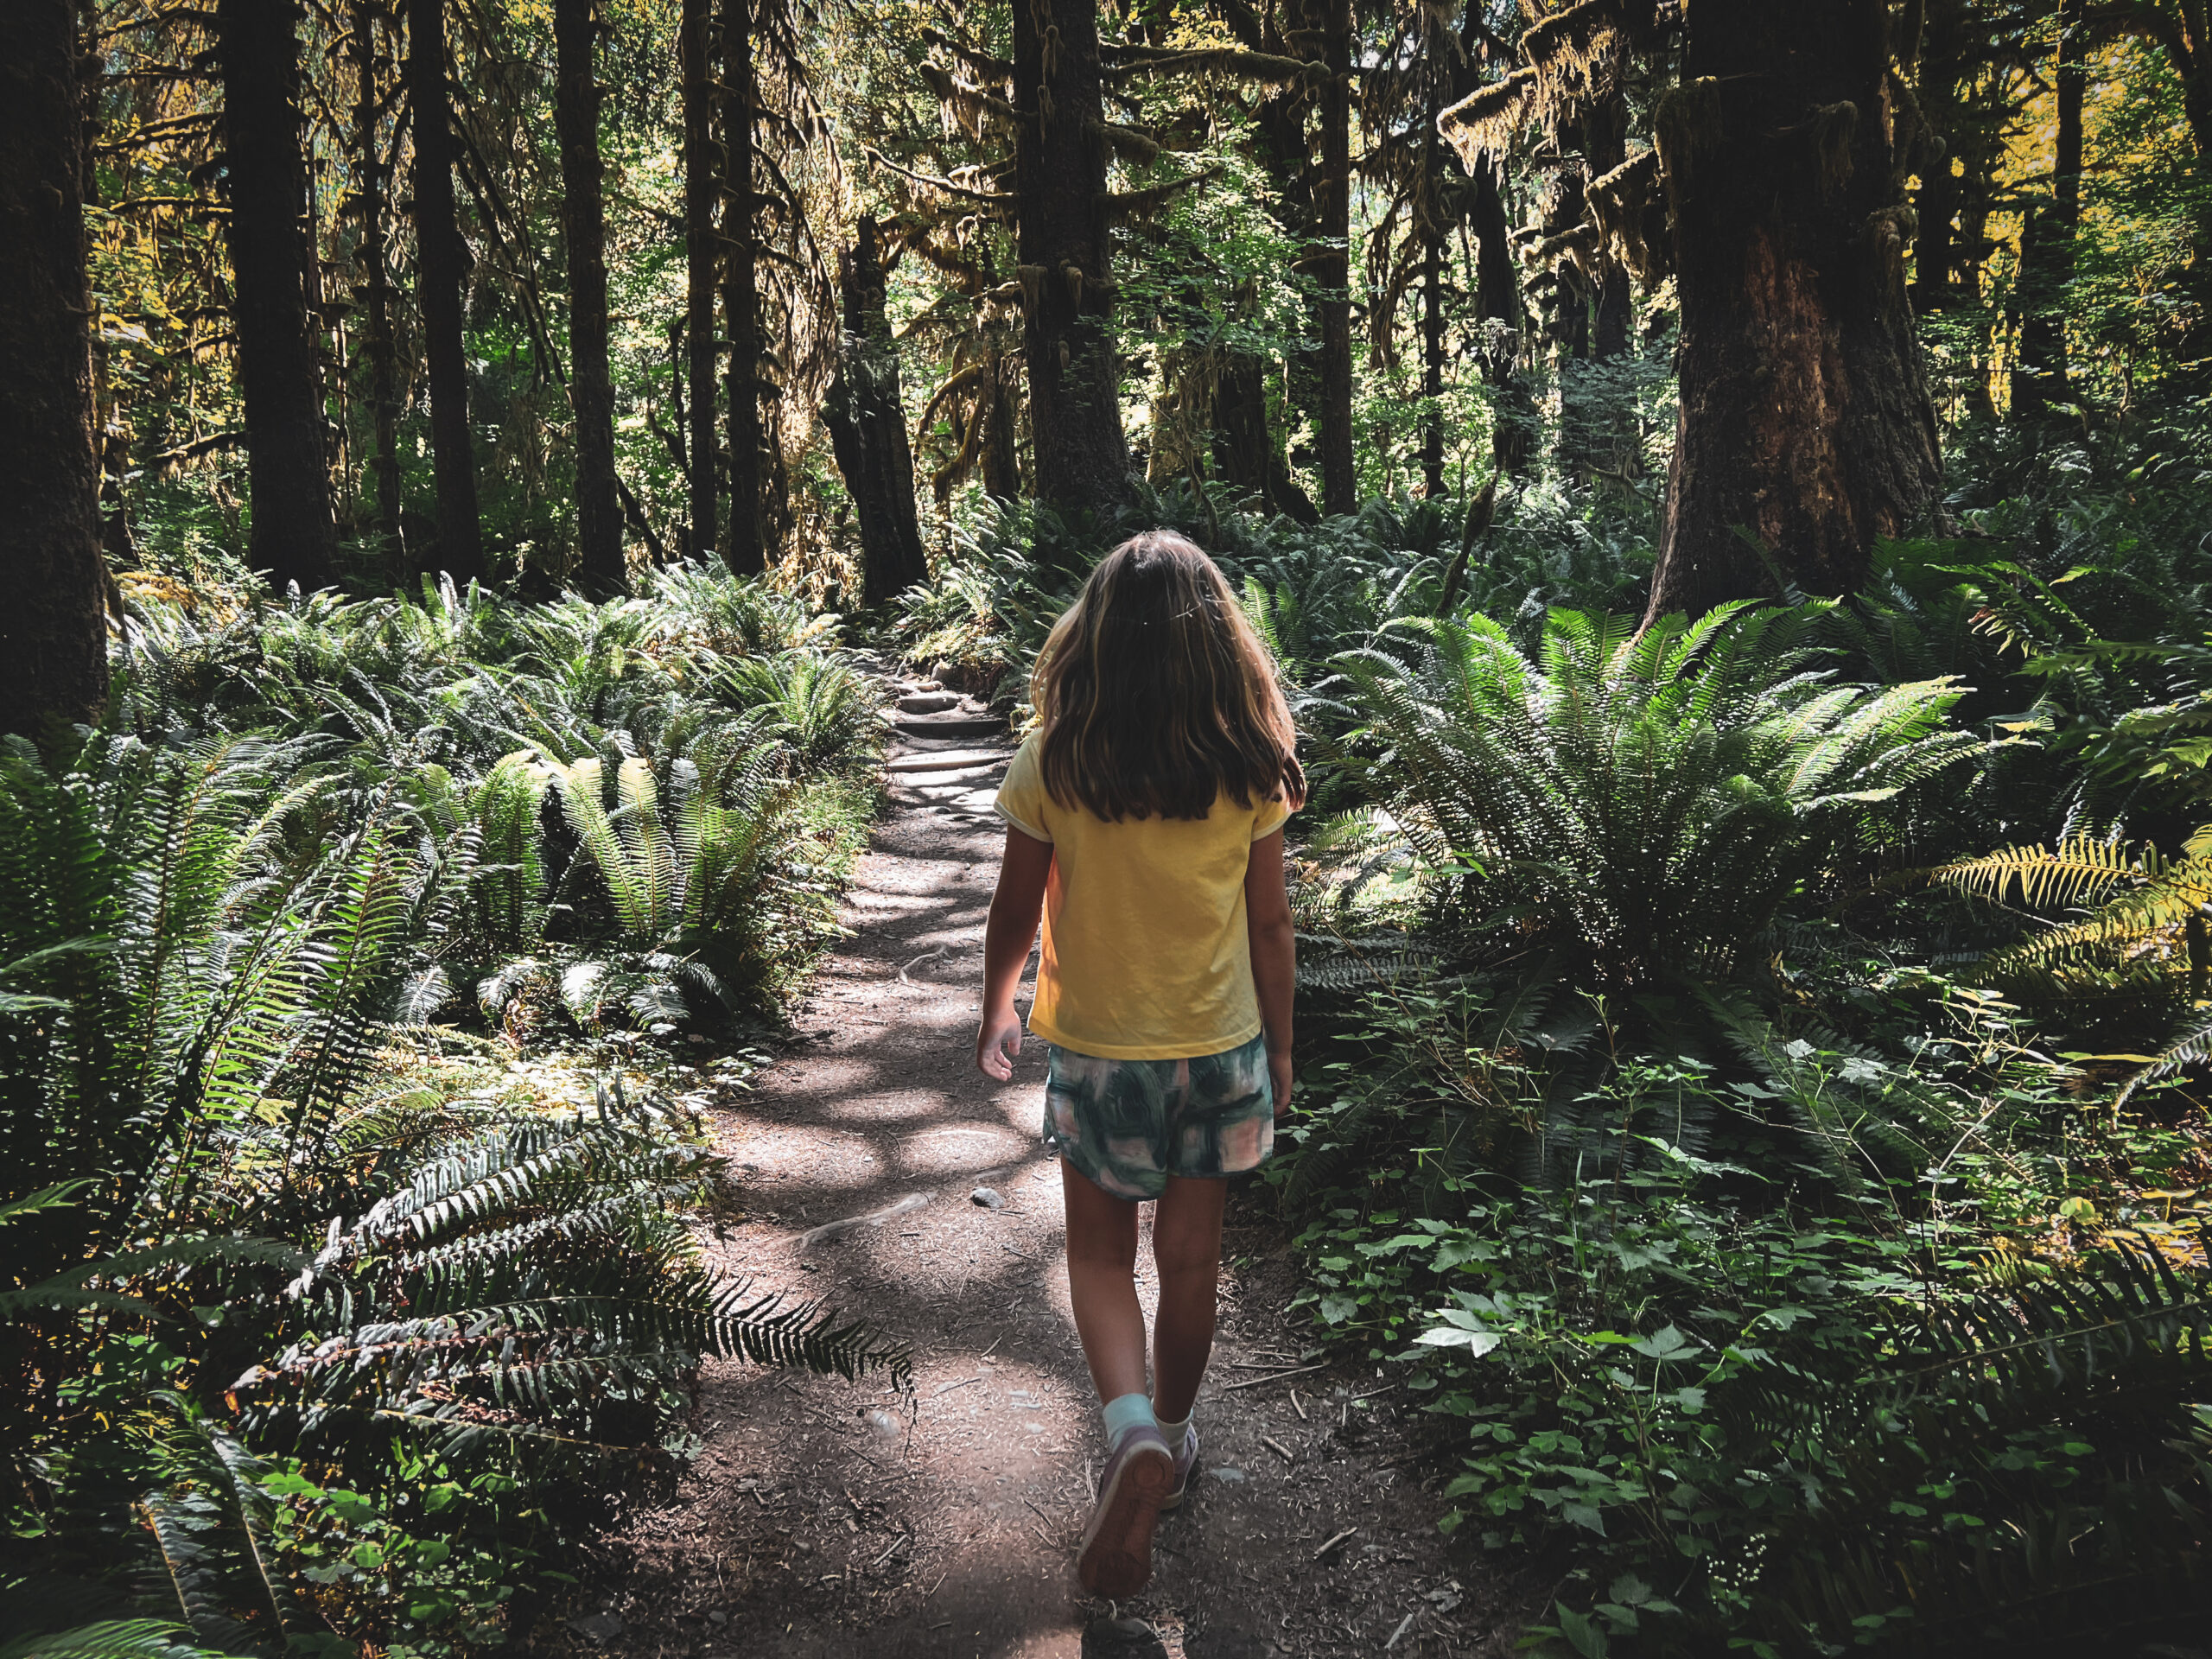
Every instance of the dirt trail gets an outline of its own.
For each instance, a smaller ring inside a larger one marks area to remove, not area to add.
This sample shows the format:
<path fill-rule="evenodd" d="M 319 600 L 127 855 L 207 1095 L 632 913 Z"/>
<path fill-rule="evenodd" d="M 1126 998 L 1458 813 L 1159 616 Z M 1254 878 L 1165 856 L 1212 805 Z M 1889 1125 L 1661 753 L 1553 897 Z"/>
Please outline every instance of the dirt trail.
<path fill-rule="evenodd" d="M 1027 1046 L 1010 1084 L 995 1084 L 971 1066 L 982 933 L 1002 834 L 988 810 L 1003 760 L 969 770 L 903 774 L 858 872 L 845 918 L 855 934 L 826 965 L 800 1023 L 806 1039 L 712 1117 L 739 1192 L 712 1248 L 721 1267 L 764 1287 L 789 1287 L 874 1320 L 913 1350 L 915 1394 L 717 1363 L 705 1373 L 696 1424 L 703 1448 L 671 1504 L 629 1518 L 571 1618 L 546 1630 L 538 1649 L 744 1659 L 861 1655 L 1059 1659 L 1146 1655 L 1220 1659 L 1388 1651 L 1401 1656 L 1506 1650 L 1491 1579 L 1433 1531 L 1440 1468 L 1376 1368 L 1330 1367 L 1237 1388 L 1299 1361 L 1302 1340 L 1281 1312 L 1294 1284 L 1281 1236 L 1259 1203 L 1232 1200 L 1221 1346 L 1198 1407 L 1205 1452 L 1192 1503 L 1163 1523 L 1153 1586 L 1118 1609 L 1084 1599 L 1071 1567 L 1100 1454 L 1094 1402 L 1069 1313 L 1058 1171 L 1038 1141 L 1043 1055 Z M 970 1200 L 979 1185 L 1004 1200 L 997 1210 Z M 922 747 L 975 750 L 971 737 Z"/>

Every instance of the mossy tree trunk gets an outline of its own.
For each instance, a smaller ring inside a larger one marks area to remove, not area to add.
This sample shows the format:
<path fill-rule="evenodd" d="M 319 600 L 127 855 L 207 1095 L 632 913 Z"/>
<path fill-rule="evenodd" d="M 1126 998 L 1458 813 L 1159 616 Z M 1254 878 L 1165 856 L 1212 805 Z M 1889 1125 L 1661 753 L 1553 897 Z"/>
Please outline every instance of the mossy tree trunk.
<path fill-rule="evenodd" d="M 1936 420 L 1922 374 L 1902 273 L 1905 219 L 1893 199 L 1885 86 L 1889 52 L 1883 0 L 1702 0 L 1688 15 L 1682 79 L 1654 114 L 1673 213 L 1675 260 L 1681 308 L 1681 411 L 1662 542 L 1648 614 L 1703 612 L 1728 600 L 1795 589 L 1820 594 L 1849 593 L 1864 579 L 1873 539 L 1901 533 L 1933 499 L 1941 478 Z"/>
<path fill-rule="evenodd" d="M 105 575 L 100 552 L 99 467 L 92 438 L 92 396 L 83 194 L 86 160 L 77 63 L 76 8 L 71 0 L 10 0 L 0 8 L 0 574 L 9 601 L 0 610 L 0 731 L 35 736 L 50 716 L 77 721 L 96 717 L 107 693 Z"/>
<path fill-rule="evenodd" d="M 594 73 L 595 6 L 593 0 L 554 0 L 556 71 L 555 112 L 563 178 L 563 213 L 570 296 L 570 397 L 574 418 L 580 586 L 600 597 L 627 591 L 628 579 L 615 471 L 602 179 L 598 133 L 601 96 Z"/>
<path fill-rule="evenodd" d="M 215 32 L 222 78 L 224 165 L 238 375 L 247 441 L 251 526 L 247 560 L 281 588 L 290 582 L 308 592 L 334 580 L 336 541 L 320 372 L 308 308 L 308 245 L 296 0 L 218 0 Z"/>
<path fill-rule="evenodd" d="M 715 0 L 682 0 L 678 38 L 686 253 L 685 334 L 689 405 L 686 450 L 690 524 L 683 551 L 686 556 L 712 556 L 717 550 L 716 334 L 716 205 L 723 184 L 713 143 L 715 101 L 710 41 Z"/>
<path fill-rule="evenodd" d="M 383 79 L 375 29 L 385 16 L 373 0 L 354 0 L 350 18 L 350 47 L 357 78 L 352 136 L 356 181 L 353 205 L 359 226 L 353 255 L 359 271 L 354 295 L 359 319 L 358 350 L 366 370 L 373 449 L 368 459 L 374 502 L 374 520 L 388 566 L 402 582 L 410 575 L 401 518 L 401 474 L 398 454 L 399 393 L 393 326 L 393 296 L 387 260 L 391 165 L 382 153 L 380 140 Z"/>
<path fill-rule="evenodd" d="M 855 248 L 840 257 L 843 321 L 838 372 L 824 404 L 836 460 L 854 503 L 861 539 L 864 605 L 875 607 L 929 577 L 915 505 L 912 460 L 901 394 L 899 363 L 886 314 L 886 272 L 877 223 L 865 215 L 857 226 Z"/>
<path fill-rule="evenodd" d="M 1098 39 L 1093 0 L 1015 0 L 1013 15 L 1018 248 L 1037 496 L 1063 511 L 1110 509 L 1130 498 L 1129 461 L 1121 416 Z"/>
<path fill-rule="evenodd" d="M 444 0 L 409 0 L 408 84 L 415 148 L 413 181 L 420 315 L 429 385 L 437 531 L 435 565 L 462 583 L 485 575 L 470 416 L 462 295 L 469 257 L 459 228 L 453 176 L 452 111 L 447 83 Z"/>
<path fill-rule="evenodd" d="M 1444 302 L 1445 245 L 1448 229 L 1444 206 L 1445 169 L 1443 149 L 1435 123 L 1443 104 L 1444 79 L 1435 76 L 1423 117 L 1421 185 L 1415 207 L 1415 227 L 1422 245 L 1422 378 L 1421 453 L 1425 496 L 1433 499 L 1446 494 L 1444 456 L 1445 442 L 1443 395 L 1446 353 Z"/>
<path fill-rule="evenodd" d="M 723 307 L 729 345 L 725 396 L 730 506 L 723 556 L 732 570 L 741 575 L 760 575 L 767 567 L 762 510 L 761 335 L 759 293 L 759 202 L 754 182 L 757 90 L 752 0 L 725 0 L 721 11 L 723 59 L 722 135 L 725 175 L 723 202 Z"/>
<path fill-rule="evenodd" d="M 1319 512 L 1294 476 L 1278 436 L 1269 429 L 1266 391 L 1268 364 L 1255 353 L 1233 353 L 1222 375 L 1217 411 L 1216 464 L 1238 489 L 1263 490 L 1268 509 L 1306 523 L 1318 522 Z M 1273 84 L 1260 99 L 1256 112 L 1255 156 L 1269 177 L 1269 213 L 1286 236 L 1304 244 L 1313 236 L 1313 193 L 1306 116 L 1313 100 L 1312 87 L 1302 79 Z M 1242 48 L 1277 58 L 1302 56 L 1283 33 L 1285 6 L 1251 7 L 1240 0 L 1217 0 L 1216 13 Z M 1283 363 L 1287 403 L 1292 410 L 1315 407 L 1321 379 L 1318 346 L 1288 353 Z M 1321 331 L 1319 307 L 1311 308 L 1313 334 L 1317 343 Z M 1295 427 L 1294 416 L 1282 424 Z"/>
<path fill-rule="evenodd" d="M 1353 22 L 1350 8 L 1339 0 L 1320 0 L 1308 13 L 1319 12 L 1326 76 L 1319 98 L 1320 161 L 1314 191 L 1314 242 L 1307 267 L 1320 292 L 1320 377 L 1318 442 L 1324 513 L 1345 515 L 1357 508 L 1357 486 L 1352 411 L 1353 386 L 1350 282 L 1351 90 Z"/>
<path fill-rule="evenodd" d="M 1522 300 L 1510 245 L 1510 229 L 1497 164 L 1487 157 L 1476 165 L 1469 212 L 1470 227 L 1477 239 L 1477 315 L 1480 327 L 1478 357 L 1491 392 L 1493 462 L 1499 472 L 1513 476 L 1525 472 L 1532 461 L 1539 423 L 1533 394 L 1521 361 Z"/>
<path fill-rule="evenodd" d="M 1916 314 L 1929 315 L 1948 308 L 1958 297 L 1955 285 L 1957 256 L 1955 221 L 1961 200 L 1961 181 L 1955 168 L 1963 109 L 1960 92 L 1967 73 L 1967 0 L 1933 0 L 1924 12 L 1923 46 L 1917 67 L 1916 97 L 1929 130 L 1922 140 L 1915 207 L 1914 279 L 1908 294 Z"/>
<path fill-rule="evenodd" d="M 2011 378 L 2012 410 L 2016 416 L 2038 416 L 2068 396 L 2069 380 L 2064 326 L 2067 291 L 2075 274 L 2076 241 L 2081 217 L 2081 183 L 2084 144 L 2084 108 L 2089 46 L 2086 0 L 2063 0 L 2058 16 L 2060 36 L 2054 69 L 2056 116 L 2050 194 L 2029 212 L 2023 232 L 2018 287 L 2019 330 Z"/>

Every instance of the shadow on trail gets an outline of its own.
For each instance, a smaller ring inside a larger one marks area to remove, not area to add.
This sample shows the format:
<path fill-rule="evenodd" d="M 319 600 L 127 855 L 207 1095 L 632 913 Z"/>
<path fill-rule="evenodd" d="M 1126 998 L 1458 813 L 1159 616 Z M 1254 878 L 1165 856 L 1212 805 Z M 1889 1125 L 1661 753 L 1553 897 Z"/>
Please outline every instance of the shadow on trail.
<path fill-rule="evenodd" d="M 1438 1507 L 1405 1445 L 1365 1440 L 1348 1402 L 1374 1379 L 1300 1371 L 1304 1402 L 1281 1384 L 1243 1392 L 1289 1343 L 1282 1313 L 1297 1282 L 1272 1219 L 1232 1198 L 1222 1342 L 1200 1407 L 1205 1469 L 1184 1510 L 1162 1524 L 1152 1587 L 1119 1608 L 1083 1598 L 1072 1567 L 1098 1464 L 1096 1404 L 1068 1308 L 1058 1169 L 1039 1141 L 1044 1056 L 1030 1044 L 1005 1085 L 972 1066 L 983 931 L 1003 832 L 988 811 L 996 767 L 897 782 L 845 906 L 850 936 L 819 973 L 792 1053 L 721 1101 L 709 1121 L 734 1189 L 702 1243 L 717 1266 L 760 1291 L 781 1290 L 869 1321 L 912 1351 L 913 1393 L 714 1361 L 702 1370 L 696 1457 L 672 1504 L 634 1514 L 611 1541 L 575 1619 L 532 1640 L 536 1650 L 645 1659 L 1248 1659 L 1375 1652 L 1395 1632 L 1395 1656 L 1503 1652 L 1503 1622 L 1481 1619 L 1432 1526 Z M 1355 1539 L 1317 1567 L 1314 1550 L 1349 1526 Z M 1140 1243 L 1140 1296 L 1151 1304 L 1149 1249 Z"/>

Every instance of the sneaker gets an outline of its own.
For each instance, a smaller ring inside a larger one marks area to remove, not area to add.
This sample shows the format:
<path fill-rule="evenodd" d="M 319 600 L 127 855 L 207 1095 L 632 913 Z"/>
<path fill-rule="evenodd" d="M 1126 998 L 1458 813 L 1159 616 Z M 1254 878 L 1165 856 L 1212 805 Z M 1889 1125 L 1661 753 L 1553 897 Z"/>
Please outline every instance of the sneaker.
<path fill-rule="evenodd" d="M 1108 1459 L 1101 1477 L 1096 1506 L 1084 1535 L 1077 1559 L 1078 1578 L 1084 1590 L 1096 1597 L 1118 1599 L 1137 1594 L 1150 1580 L 1152 1538 L 1160 1512 L 1176 1484 L 1176 1459 L 1154 1429 L 1138 1428 L 1122 1436 Z"/>
<path fill-rule="evenodd" d="M 1181 1446 L 1172 1448 L 1175 1478 L 1172 1491 L 1161 1506 L 1163 1512 L 1175 1510 L 1185 1501 L 1190 1479 L 1197 1469 L 1199 1448 L 1198 1436 L 1194 1420 L 1187 1424 Z"/>

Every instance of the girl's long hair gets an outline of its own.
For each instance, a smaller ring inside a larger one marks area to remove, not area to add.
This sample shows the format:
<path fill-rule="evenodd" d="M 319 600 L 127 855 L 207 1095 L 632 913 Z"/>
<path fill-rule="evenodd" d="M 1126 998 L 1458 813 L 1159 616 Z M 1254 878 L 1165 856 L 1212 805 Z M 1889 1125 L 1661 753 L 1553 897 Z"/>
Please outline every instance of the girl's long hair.
<path fill-rule="evenodd" d="M 1109 553 L 1091 573 L 1076 602 L 1055 626 L 1037 661 L 1030 692 L 1041 724 L 1039 761 L 1046 790 L 1063 806 L 1086 808 L 1102 818 L 1203 819 L 1223 793 L 1249 810 L 1257 798 L 1301 802 L 1305 789 L 1290 714 L 1268 652 L 1248 622 L 1219 569 L 1193 543 L 1173 531 L 1156 530 L 1138 534 Z"/>

